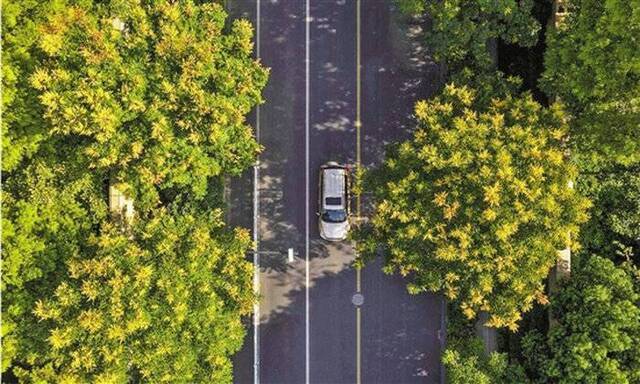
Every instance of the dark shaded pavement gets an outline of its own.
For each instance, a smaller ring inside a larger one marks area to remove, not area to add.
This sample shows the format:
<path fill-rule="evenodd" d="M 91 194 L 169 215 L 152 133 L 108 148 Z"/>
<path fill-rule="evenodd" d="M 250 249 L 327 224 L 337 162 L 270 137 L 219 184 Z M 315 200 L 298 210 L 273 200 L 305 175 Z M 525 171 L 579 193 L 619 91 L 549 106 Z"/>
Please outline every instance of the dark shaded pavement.
<path fill-rule="evenodd" d="M 350 299 L 356 290 L 356 271 L 350 266 L 355 256 L 350 242 L 328 243 L 319 239 L 316 220 L 318 167 L 329 160 L 353 164 L 356 158 L 356 0 L 310 0 L 309 127 L 308 180 L 306 180 L 305 119 L 305 0 L 261 0 L 260 9 L 260 60 L 271 69 L 270 81 L 264 93 L 266 101 L 259 113 L 259 140 L 265 149 L 260 158 L 258 228 L 260 255 L 260 281 L 259 376 L 262 383 L 305 383 L 307 319 L 309 336 L 309 374 L 311 383 L 356 383 L 356 311 Z M 362 70 L 362 162 L 367 167 L 379 164 L 383 157 L 384 144 L 408 137 L 413 103 L 417 98 L 428 96 L 439 84 L 439 68 L 428 62 L 420 34 L 422 22 L 403 20 L 387 0 L 361 0 Z M 362 310 L 362 383 L 438 383 L 441 377 L 439 359 L 441 344 L 438 337 L 443 313 L 441 298 L 433 295 L 409 296 L 401 278 L 381 273 L 381 259 L 362 270 L 362 290 L 365 300 Z M 231 223 L 250 226 L 253 206 L 249 199 L 253 175 L 250 171 L 244 180 L 234 180 L 231 185 Z M 236 383 L 253 383 L 253 331 L 250 322 L 245 347 L 235 358 L 234 375 Z M 256 25 L 256 0 L 231 0 L 231 14 L 248 18 Z M 307 303 L 305 250 L 307 228 L 309 233 L 309 282 Z M 293 263 L 286 262 L 286 251 L 290 246 L 298 253 Z M 309 223 L 305 222 L 305 207 L 309 201 Z"/>

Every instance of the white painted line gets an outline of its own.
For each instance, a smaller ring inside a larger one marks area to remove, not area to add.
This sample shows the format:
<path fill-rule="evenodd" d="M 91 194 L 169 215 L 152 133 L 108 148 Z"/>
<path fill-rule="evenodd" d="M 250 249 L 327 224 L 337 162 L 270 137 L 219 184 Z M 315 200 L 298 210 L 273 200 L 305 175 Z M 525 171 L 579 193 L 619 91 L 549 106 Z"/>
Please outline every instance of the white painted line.
<path fill-rule="evenodd" d="M 259 209 L 259 187 L 258 189 L 260 158 L 258 154 L 254 170 L 254 188 L 253 193 L 254 199 L 253 206 L 254 210 L 253 221 L 253 229 L 254 255 L 253 259 L 254 267 L 253 286 L 254 292 L 259 299 L 260 292 L 260 269 L 258 225 Z M 260 380 L 260 358 L 259 349 L 260 345 L 259 341 L 260 305 L 258 299 L 254 305 L 253 318 L 254 370 L 253 368 L 254 378 L 254 384 L 259 384 Z M 260 10 L 261 0 L 256 0 L 256 56 L 260 59 Z M 260 143 L 260 106 L 256 106 L 256 120 L 255 124 L 256 134 L 256 141 Z"/>
<path fill-rule="evenodd" d="M 356 119 L 355 123 L 356 133 L 356 170 L 360 172 L 361 164 L 361 131 L 362 127 L 361 106 L 361 0 L 357 0 L 356 5 Z M 361 308 L 357 306 L 356 311 L 356 384 L 362 384 L 362 349 L 361 351 L 362 338 L 361 334 L 362 330 L 362 319 Z M 361 270 L 359 266 L 356 270 L 356 291 L 361 294 Z M 361 198 L 359 194 L 357 197 L 357 217 L 361 218 Z M 356 254 L 357 258 L 357 247 L 354 247 Z"/>
<path fill-rule="evenodd" d="M 310 120 L 309 116 L 310 106 L 309 99 L 310 89 L 309 78 L 310 56 L 310 25 L 311 21 L 310 12 L 310 0 L 306 0 L 305 5 L 305 11 L 306 15 L 305 24 L 305 182 L 306 186 L 305 190 L 306 194 L 305 211 L 305 380 L 306 384 L 310 384 L 310 340 L 309 325 L 310 321 L 309 316 L 309 285 L 310 283 L 309 272 L 309 202 L 310 198 L 309 193 L 309 165 L 309 136 Z"/>
<path fill-rule="evenodd" d="M 254 305 L 253 325 L 254 331 L 253 344 L 254 342 L 254 383 L 259 384 L 260 380 L 260 366 L 259 343 L 259 334 L 260 312 L 259 298 Z M 260 259 L 258 250 L 256 245 L 256 249 L 254 253 L 254 272 L 253 285 L 254 291 L 258 296 L 260 292 L 260 283 L 259 279 L 260 267 Z"/>

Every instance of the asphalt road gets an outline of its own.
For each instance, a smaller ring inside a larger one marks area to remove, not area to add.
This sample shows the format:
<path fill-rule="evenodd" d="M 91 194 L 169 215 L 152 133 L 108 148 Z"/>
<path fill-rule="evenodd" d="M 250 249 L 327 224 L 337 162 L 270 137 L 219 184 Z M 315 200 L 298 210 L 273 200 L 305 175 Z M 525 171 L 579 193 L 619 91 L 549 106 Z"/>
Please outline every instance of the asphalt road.
<path fill-rule="evenodd" d="M 418 98 L 428 96 L 440 83 L 440 68 L 429 61 L 419 33 L 426 22 L 402 18 L 389 0 L 361 0 L 360 9 L 361 68 L 359 97 L 357 69 L 358 5 L 357 0 L 259 0 L 230 1 L 231 15 L 250 19 L 258 31 L 257 51 L 261 61 L 271 69 L 270 80 L 264 94 L 266 101 L 251 119 L 264 150 L 260 157 L 256 183 L 257 210 L 254 210 L 252 172 L 231 184 L 231 223 L 252 228 L 254 213 L 259 249 L 256 260 L 260 298 L 256 326 L 249 320 L 245 346 L 234 360 L 234 376 L 237 383 L 341 383 L 440 383 L 442 375 L 439 359 L 442 343 L 443 299 L 435 295 L 412 296 L 406 293 L 405 284 L 400 277 L 384 275 L 381 271 L 382 260 L 375 260 L 358 273 L 351 265 L 355 257 L 351 242 L 329 243 L 319 239 L 316 216 L 318 168 L 330 160 L 354 165 L 359 157 L 364 167 L 376 166 L 382 159 L 385 144 L 408 137 L 413 103 Z M 351 296 L 358 291 L 365 297 L 358 316 Z M 362 124 L 359 147 L 356 125 L 359 104 Z M 295 261 L 287 261 L 287 248 L 295 250 Z M 368 212 L 366 196 L 362 211 Z"/>

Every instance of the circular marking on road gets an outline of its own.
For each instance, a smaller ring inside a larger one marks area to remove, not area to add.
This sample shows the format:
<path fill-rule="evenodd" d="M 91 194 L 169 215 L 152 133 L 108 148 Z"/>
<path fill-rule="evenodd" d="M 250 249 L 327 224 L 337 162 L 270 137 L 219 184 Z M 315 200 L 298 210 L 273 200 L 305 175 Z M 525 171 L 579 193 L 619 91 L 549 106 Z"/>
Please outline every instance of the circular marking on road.
<path fill-rule="evenodd" d="M 357 293 L 352 296 L 352 303 L 356 306 L 361 306 L 364 302 L 364 297 L 361 293 Z"/>

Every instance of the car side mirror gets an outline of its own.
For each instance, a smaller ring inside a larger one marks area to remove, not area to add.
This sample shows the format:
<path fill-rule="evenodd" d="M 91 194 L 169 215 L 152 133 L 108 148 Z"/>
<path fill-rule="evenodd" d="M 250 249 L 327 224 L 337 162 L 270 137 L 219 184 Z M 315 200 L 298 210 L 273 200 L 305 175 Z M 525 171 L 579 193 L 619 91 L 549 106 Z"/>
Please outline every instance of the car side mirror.
<path fill-rule="evenodd" d="M 320 214 L 319 212 L 318 212 L 316 212 L 316 216 L 318 216 L 319 218 Z"/>

